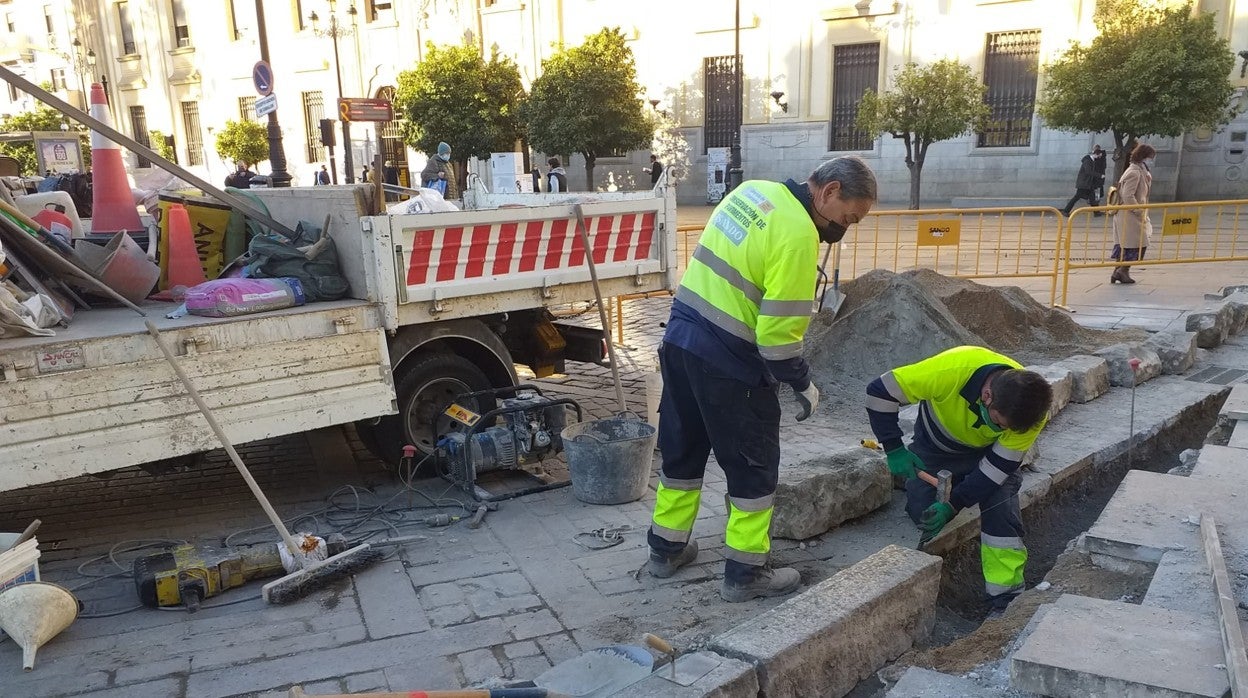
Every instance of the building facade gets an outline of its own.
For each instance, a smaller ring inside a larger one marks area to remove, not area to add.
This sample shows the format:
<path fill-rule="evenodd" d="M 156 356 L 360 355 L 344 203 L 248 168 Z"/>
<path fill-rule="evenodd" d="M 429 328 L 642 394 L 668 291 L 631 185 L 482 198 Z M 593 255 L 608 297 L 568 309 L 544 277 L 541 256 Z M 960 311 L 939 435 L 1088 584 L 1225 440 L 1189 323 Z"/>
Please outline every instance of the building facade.
<path fill-rule="evenodd" d="M 334 117 L 337 96 L 367 97 L 391 95 L 399 73 L 421 61 L 425 43 L 477 43 L 484 51 L 495 47 L 516 61 L 526 84 L 540 73 L 542 61 L 562 43 L 573 44 L 605 26 L 621 27 L 634 51 L 644 102 L 675 117 L 692 148 L 692 174 L 678 189 L 682 203 L 706 201 L 707 150 L 729 146 L 739 125 L 745 178 L 802 178 L 829 156 L 850 153 L 867 158 L 881 178 L 883 201 L 905 201 L 909 182 L 902 143 L 890 137 L 873 138 L 854 129 L 858 98 L 866 88 L 883 89 L 898 66 L 951 57 L 973 68 L 987 84 L 992 117 L 986 130 L 932 145 L 923 173 L 925 203 L 1057 200 L 1072 194 L 1079 161 L 1095 142 L 1112 150 L 1109 134 L 1070 134 L 1046 128 L 1034 112 L 1045 69 L 1072 41 L 1092 38 L 1095 0 L 739 0 L 721 0 L 390 0 L 262 0 L 289 170 L 305 185 L 329 156 L 320 144 L 319 119 Z M 0 4 L 7 23 L 0 60 L 39 82 L 47 80 L 73 104 L 91 78 L 107 80 L 115 126 L 141 141 L 170 137 L 179 162 L 220 180 L 231 167 L 214 153 L 213 134 L 230 119 L 255 118 L 251 70 L 260 55 L 255 0 L 10 0 Z M 1154 198 L 1198 199 L 1248 197 L 1244 165 L 1248 82 L 1236 63 L 1238 117 L 1224 129 L 1150 141 L 1158 148 Z M 396 128 L 357 123 L 351 134 L 356 173 L 378 150 L 405 170 L 418 172 L 424 157 L 403 147 Z M 1218 27 L 1235 51 L 1248 50 L 1248 1 L 1199 0 L 1200 10 L 1217 13 Z M 646 151 L 598 159 L 597 186 L 641 187 Z M 0 91 L 0 115 L 29 107 L 30 98 Z M 577 156 L 567 165 L 573 189 L 584 185 L 584 165 Z M 734 56 L 740 56 L 742 98 L 738 103 Z"/>

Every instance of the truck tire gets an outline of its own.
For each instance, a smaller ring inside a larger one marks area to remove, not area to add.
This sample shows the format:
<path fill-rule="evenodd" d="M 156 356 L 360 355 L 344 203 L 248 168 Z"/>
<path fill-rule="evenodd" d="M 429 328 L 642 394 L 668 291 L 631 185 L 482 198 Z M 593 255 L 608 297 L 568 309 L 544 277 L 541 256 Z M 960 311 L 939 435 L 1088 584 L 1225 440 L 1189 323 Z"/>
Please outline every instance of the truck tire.
<path fill-rule="evenodd" d="M 372 428 L 371 438 L 362 439 L 366 445 L 374 438 L 381 458 L 394 466 L 399 464 L 404 446 L 410 444 L 416 447 L 418 460 L 434 452 L 438 435 L 454 430 L 458 425 L 442 413 L 457 396 L 464 393 L 487 390 L 493 387 L 484 372 L 468 359 L 454 354 L 440 352 L 412 357 L 401 364 L 394 375 L 399 414 L 381 417 Z M 463 401 L 461 406 L 482 414 L 496 407 L 492 397 Z M 432 472 L 428 461 L 422 469 L 426 473 Z"/>

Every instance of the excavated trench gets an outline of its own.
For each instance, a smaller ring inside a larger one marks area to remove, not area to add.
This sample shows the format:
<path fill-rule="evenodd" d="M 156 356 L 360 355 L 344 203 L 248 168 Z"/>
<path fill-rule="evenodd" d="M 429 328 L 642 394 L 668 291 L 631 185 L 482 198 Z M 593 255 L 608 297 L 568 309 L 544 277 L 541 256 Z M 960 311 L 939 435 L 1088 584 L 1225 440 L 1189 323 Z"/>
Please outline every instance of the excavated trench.
<path fill-rule="evenodd" d="M 951 674 L 962 674 L 1001 658 L 1040 604 L 1055 601 L 1058 587 L 1068 593 L 1139 603 L 1148 587 L 1152 574 L 1127 574 L 1093 566 L 1086 555 L 1072 543 L 1094 523 L 1130 469 L 1164 472 L 1180 464 L 1179 454 L 1185 449 L 1202 447 L 1216 420 L 1227 390 L 1188 409 L 1176 421 L 1134 445 L 1133 451 L 1087 468 L 1057 484 L 1023 511 L 1029 557 L 1026 578 L 1028 591 L 1018 598 L 1003 617 L 983 622 L 990 609 L 983 598 L 978 539 L 969 540 L 945 555 L 936 625 L 927 642 L 915 648 L 856 687 L 849 698 L 882 698 L 907 666 L 919 666 Z M 1054 589 L 1039 592 L 1032 587 L 1047 579 Z"/>

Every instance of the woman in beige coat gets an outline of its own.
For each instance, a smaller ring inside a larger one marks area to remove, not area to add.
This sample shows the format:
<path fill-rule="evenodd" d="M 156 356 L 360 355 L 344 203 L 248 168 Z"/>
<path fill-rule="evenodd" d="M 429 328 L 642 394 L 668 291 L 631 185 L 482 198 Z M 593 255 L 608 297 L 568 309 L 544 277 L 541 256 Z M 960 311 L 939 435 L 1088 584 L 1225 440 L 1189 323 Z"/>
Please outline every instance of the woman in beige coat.
<path fill-rule="evenodd" d="M 1113 227 L 1115 238 L 1115 244 L 1112 254 L 1112 259 L 1119 262 L 1137 261 L 1143 259 L 1151 238 L 1152 226 L 1146 209 L 1120 210 L 1114 217 Z M 1135 146 L 1130 155 L 1130 163 L 1117 184 L 1119 203 L 1123 205 L 1148 203 L 1152 179 L 1151 168 L 1156 149 L 1148 144 L 1140 143 Z M 1111 277 L 1111 283 L 1132 284 L 1136 281 L 1129 276 L 1129 265 L 1115 267 Z"/>

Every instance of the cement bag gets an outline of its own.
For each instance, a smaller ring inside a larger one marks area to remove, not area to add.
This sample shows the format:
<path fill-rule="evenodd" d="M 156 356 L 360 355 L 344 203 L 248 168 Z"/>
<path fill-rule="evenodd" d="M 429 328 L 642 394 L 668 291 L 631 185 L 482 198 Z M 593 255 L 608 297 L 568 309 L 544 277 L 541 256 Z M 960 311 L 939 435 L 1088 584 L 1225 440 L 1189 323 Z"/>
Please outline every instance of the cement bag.
<path fill-rule="evenodd" d="M 211 317 L 232 317 L 296 306 L 304 304 L 305 299 L 301 284 L 298 279 L 290 278 L 268 279 L 240 278 L 228 278 L 206 281 L 187 290 L 185 300 L 187 311 L 193 315 Z"/>
<path fill-rule="evenodd" d="M 387 206 L 387 213 L 395 215 L 429 213 L 459 211 L 458 207 L 444 199 L 440 193 L 435 190 L 427 188 L 422 188 L 408 200 L 395 203 Z"/>

